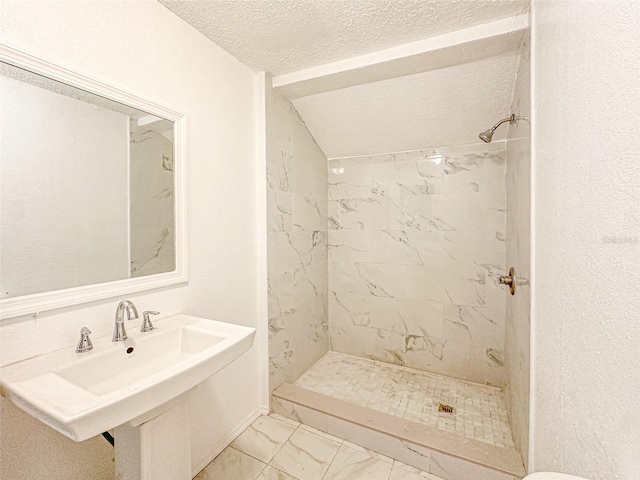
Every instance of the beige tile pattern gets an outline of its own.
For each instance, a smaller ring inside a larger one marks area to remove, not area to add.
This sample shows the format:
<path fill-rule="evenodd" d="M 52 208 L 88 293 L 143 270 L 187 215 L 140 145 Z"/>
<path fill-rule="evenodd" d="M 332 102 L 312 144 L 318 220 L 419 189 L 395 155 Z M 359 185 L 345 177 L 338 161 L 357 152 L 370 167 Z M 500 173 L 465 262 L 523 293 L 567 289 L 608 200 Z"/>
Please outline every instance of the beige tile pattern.
<path fill-rule="evenodd" d="M 194 480 L 405 480 L 444 480 L 356 445 L 277 415 L 261 416 L 197 476 Z M 292 428 L 293 432 L 282 442 L 283 434 Z M 253 452 L 259 456 L 260 460 L 244 452 Z M 244 448 L 243 452 L 233 447 Z M 264 431 L 266 435 L 255 433 Z"/>
<path fill-rule="evenodd" d="M 412 421 L 423 424 L 502 448 L 514 449 L 503 392 L 497 388 L 473 383 L 333 352 L 329 352 L 300 378 L 295 385 L 303 388 Z M 454 406 L 454 414 L 437 411 L 440 403 Z"/>

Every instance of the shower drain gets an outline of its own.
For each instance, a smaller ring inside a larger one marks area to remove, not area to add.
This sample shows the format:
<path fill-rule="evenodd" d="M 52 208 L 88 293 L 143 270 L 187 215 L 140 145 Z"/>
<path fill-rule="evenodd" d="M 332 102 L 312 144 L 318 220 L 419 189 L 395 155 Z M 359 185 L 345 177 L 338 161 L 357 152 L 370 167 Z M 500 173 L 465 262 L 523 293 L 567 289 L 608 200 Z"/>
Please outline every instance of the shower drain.
<path fill-rule="evenodd" d="M 454 413 L 454 407 L 452 407 L 452 406 L 440 403 L 439 406 L 438 410 L 439 412 L 450 413 Z"/>

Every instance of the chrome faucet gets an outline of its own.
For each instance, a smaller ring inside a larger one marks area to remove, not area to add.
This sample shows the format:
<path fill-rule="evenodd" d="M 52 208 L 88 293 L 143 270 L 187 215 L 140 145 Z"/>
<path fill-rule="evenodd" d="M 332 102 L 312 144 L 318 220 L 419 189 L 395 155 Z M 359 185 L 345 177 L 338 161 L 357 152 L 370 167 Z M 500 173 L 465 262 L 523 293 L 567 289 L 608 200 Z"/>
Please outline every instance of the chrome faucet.
<path fill-rule="evenodd" d="M 93 346 L 89 336 L 92 332 L 86 327 L 82 327 L 80 334 L 82 335 L 77 345 L 75 352 L 78 353 L 82 353 L 87 352 L 93 350 Z"/>
<path fill-rule="evenodd" d="M 131 301 L 125 300 L 118 304 L 115 317 L 115 328 L 112 340 L 113 342 L 117 342 L 125 340 L 127 336 L 124 324 L 124 316 L 126 311 L 128 321 L 129 320 L 138 318 L 138 313 L 134 304 Z"/>

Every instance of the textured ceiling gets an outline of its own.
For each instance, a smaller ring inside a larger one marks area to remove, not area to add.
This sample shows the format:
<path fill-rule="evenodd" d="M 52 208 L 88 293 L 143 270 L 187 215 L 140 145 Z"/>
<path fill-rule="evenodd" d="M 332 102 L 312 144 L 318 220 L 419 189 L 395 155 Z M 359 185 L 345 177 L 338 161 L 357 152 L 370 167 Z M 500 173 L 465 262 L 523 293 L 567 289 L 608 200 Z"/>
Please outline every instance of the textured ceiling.
<path fill-rule="evenodd" d="M 269 72 L 275 76 L 435 36 L 502 18 L 527 13 L 529 1 L 517 0 L 244 0 L 158 0 L 217 44 L 254 70 Z"/>
<path fill-rule="evenodd" d="M 342 74 L 349 80 L 338 86 L 318 75 L 316 83 L 322 87 L 294 92 L 291 86 L 282 88 L 294 98 L 293 102 L 321 147 L 329 158 L 392 152 L 481 142 L 477 134 L 508 115 L 523 34 L 495 36 L 497 20 L 528 13 L 529 0 L 157 0 L 255 71 L 266 71 L 279 78 L 284 74 L 299 75 L 300 71 L 314 67 L 321 70 L 333 62 L 351 62 L 356 57 L 397 47 L 403 50 L 410 43 L 476 31 L 474 41 L 427 53 L 426 62 L 418 55 L 394 62 L 384 62 L 367 68 L 363 76 L 356 70 Z M 503 138 L 506 127 L 496 133 L 495 140 Z"/>
<path fill-rule="evenodd" d="M 481 143 L 477 135 L 508 115 L 519 58 L 518 51 L 488 58 L 414 75 L 361 85 L 305 97 L 292 101 L 328 158 L 414 150 L 430 147 Z M 502 139 L 507 129 L 503 127 L 495 132 L 494 141 Z"/>

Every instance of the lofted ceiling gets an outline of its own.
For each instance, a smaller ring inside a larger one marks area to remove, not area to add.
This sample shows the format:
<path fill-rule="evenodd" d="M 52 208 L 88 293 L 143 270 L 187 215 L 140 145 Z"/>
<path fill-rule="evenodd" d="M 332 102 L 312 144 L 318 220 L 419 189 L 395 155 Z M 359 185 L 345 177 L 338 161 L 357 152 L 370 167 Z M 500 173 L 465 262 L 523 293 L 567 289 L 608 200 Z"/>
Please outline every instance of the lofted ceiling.
<path fill-rule="evenodd" d="M 529 0 L 157 0 L 254 71 L 266 71 L 274 75 L 274 85 L 292 100 L 328 158 L 399 151 L 446 145 L 458 145 L 478 142 L 477 134 L 508 113 L 524 33 L 517 29 L 482 38 L 483 27 L 495 31 L 503 28 L 491 26 L 528 13 Z M 455 32 L 472 32 L 461 39 Z"/>

